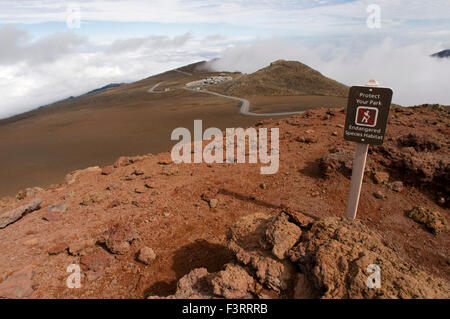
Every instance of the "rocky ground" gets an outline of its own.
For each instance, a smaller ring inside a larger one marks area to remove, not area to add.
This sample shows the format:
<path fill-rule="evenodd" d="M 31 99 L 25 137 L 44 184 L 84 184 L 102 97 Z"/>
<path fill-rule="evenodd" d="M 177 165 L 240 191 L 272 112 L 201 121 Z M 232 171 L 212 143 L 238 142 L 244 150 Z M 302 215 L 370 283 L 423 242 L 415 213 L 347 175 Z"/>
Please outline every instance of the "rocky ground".
<path fill-rule="evenodd" d="M 450 267 L 448 218 L 450 174 L 449 158 L 450 108 L 436 105 L 427 105 L 413 108 L 396 108 L 392 110 L 385 143 L 381 146 L 370 147 L 366 173 L 362 190 L 357 221 L 343 219 L 348 190 L 354 144 L 342 140 L 345 110 L 320 108 L 287 119 L 261 121 L 256 127 L 280 127 L 280 169 L 276 175 L 260 175 L 259 164 L 174 164 L 168 153 L 120 158 L 112 166 L 94 167 L 70 173 L 62 183 L 44 189 L 37 187 L 23 190 L 14 197 L 2 198 L 0 204 L 0 297 L 9 298 L 333 298 L 450 298 Z M 82 271 L 81 288 L 68 289 L 66 281 L 70 274 L 66 268 L 72 264 L 80 265 Z M 369 289 L 366 283 L 373 263 L 381 268 L 381 288 Z"/>

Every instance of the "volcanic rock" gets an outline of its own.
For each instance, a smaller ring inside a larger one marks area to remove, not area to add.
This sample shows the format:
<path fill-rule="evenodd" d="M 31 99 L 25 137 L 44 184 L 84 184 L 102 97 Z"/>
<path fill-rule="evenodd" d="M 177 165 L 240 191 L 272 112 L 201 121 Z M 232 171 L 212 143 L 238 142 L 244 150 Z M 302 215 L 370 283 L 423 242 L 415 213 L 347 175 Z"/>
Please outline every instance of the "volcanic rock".
<path fill-rule="evenodd" d="M 137 259 L 141 262 L 147 265 L 148 265 L 156 259 L 156 255 L 152 248 L 146 247 L 144 247 L 140 249 Z"/>
<path fill-rule="evenodd" d="M 438 212 L 422 207 L 414 207 L 413 209 L 407 212 L 407 216 L 412 219 L 416 222 L 425 225 L 430 231 L 436 235 L 448 229 L 448 225 L 445 217 Z"/>
<path fill-rule="evenodd" d="M 274 217 L 268 214 L 256 213 L 256 214 L 243 217 L 234 225 L 229 230 L 227 234 L 228 247 L 232 250 L 239 262 L 253 271 L 260 283 L 278 292 L 284 290 L 288 287 L 293 275 L 293 268 L 289 261 L 282 261 L 272 255 L 270 244 L 265 241 L 266 231 L 269 225 L 274 221 Z"/>
<path fill-rule="evenodd" d="M 2 229 L 22 218 L 23 215 L 34 211 L 40 209 L 40 206 L 42 202 L 42 199 L 38 198 L 25 205 L 23 205 L 10 211 L 0 214 L 0 229 Z"/>
<path fill-rule="evenodd" d="M 119 222 L 110 228 L 100 237 L 98 241 L 105 244 L 109 251 L 115 254 L 125 254 L 130 250 L 130 246 L 134 240 L 138 240 L 139 236 L 137 232 L 133 226 L 125 223 Z"/>
<path fill-rule="evenodd" d="M 30 265 L 22 269 L 14 272 L 10 275 L 2 282 L 0 282 L 0 298 L 9 298 L 13 299 L 30 297 L 34 291 L 33 284 L 34 271 L 35 265 Z"/>
<path fill-rule="evenodd" d="M 257 284 L 253 277 L 250 276 L 245 269 L 238 265 L 232 264 L 227 264 L 225 270 L 218 272 L 211 282 L 213 287 L 213 291 L 215 295 L 223 297 L 229 299 L 233 299 L 252 298 L 256 290 Z"/>
<path fill-rule="evenodd" d="M 384 244 L 381 237 L 359 221 L 336 217 L 332 217 L 314 223 L 311 229 L 300 243 L 291 250 L 291 260 L 297 264 L 302 272 L 313 282 L 316 289 L 322 293 L 322 298 L 447 298 L 450 292 L 450 288 L 447 282 L 429 275 L 400 259 L 398 254 Z M 367 284 L 370 273 L 367 267 L 374 264 L 379 265 L 382 279 L 381 288 L 370 289 Z"/>
<path fill-rule="evenodd" d="M 275 219 L 266 229 L 266 239 L 273 247 L 272 252 L 276 257 L 280 259 L 284 259 L 287 252 L 296 244 L 299 239 L 301 235 L 301 230 L 298 226 L 294 224 L 289 222 L 289 217 L 284 214 L 279 214 Z"/>
<path fill-rule="evenodd" d="M 86 273 L 87 279 L 90 281 L 96 280 L 98 278 L 103 274 L 105 270 L 111 263 L 111 257 L 103 249 L 98 251 L 81 257 L 80 260 L 80 264 L 82 268 Z"/>

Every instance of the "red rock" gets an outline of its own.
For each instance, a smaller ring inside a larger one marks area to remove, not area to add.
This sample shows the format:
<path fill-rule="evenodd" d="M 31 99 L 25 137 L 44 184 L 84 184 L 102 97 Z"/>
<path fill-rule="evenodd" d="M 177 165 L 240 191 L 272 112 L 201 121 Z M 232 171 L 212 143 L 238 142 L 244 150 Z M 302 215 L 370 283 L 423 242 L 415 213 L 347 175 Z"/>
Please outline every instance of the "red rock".
<path fill-rule="evenodd" d="M 347 176 L 351 176 L 352 163 L 353 155 L 345 150 L 339 150 L 338 152 L 332 153 L 327 154 L 320 159 L 320 167 L 322 174 L 328 177 L 334 175 L 337 171 Z"/>
<path fill-rule="evenodd" d="M 103 175 L 109 175 L 113 173 L 114 171 L 114 166 L 110 165 L 109 166 L 103 167 L 101 173 Z"/>
<path fill-rule="evenodd" d="M 56 255 L 62 253 L 67 250 L 68 246 L 66 243 L 60 243 L 55 246 L 54 246 L 48 250 L 48 254 L 51 255 Z"/>
<path fill-rule="evenodd" d="M 229 299 L 251 298 L 253 293 L 255 292 L 256 283 L 253 277 L 248 274 L 245 269 L 240 266 L 232 264 L 227 264 L 225 270 L 218 272 L 216 277 L 212 279 L 211 283 L 213 287 L 214 294 Z"/>
<path fill-rule="evenodd" d="M 299 212 L 292 208 L 288 207 L 283 210 L 284 214 L 285 212 L 291 218 L 293 222 L 299 226 L 304 227 L 305 227 L 314 222 L 314 219 L 310 217 L 303 214 L 304 213 Z"/>
<path fill-rule="evenodd" d="M 111 256 L 107 253 L 102 250 L 97 252 L 80 257 L 80 263 L 81 267 L 86 273 L 88 280 L 92 281 L 98 278 L 103 274 L 105 270 L 111 263 Z"/>
<path fill-rule="evenodd" d="M 10 299 L 25 298 L 31 296 L 34 290 L 33 285 L 33 281 L 34 271 L 35 265 L 30 265 L 20 270 L 15 272 L 8 276 L 4 281 L 0 283 L 0 298 L 12 298 Z"/>
<path fill-rule="evenodd" d="M 209 203 L 210 208 L 216 208 L 219 202 L 218 199 L 214 198 L 212 199 L 210 199 L 208 203 Z"/>
<path fill-rule="evenodd" d="M 137 176 L 144 175 L 145 173 L 143 170 L 139 169 L 135 169 L 132 174 Z"/>
<path fill-rule="evenodd" d="M 288 216 L 285 214 L 279 214 L 275 219 L 267 228 L 266 233 L 266 239 L 273 247 L 272 252 L 276 257 L 280 259 L 284 259 L 288 251 L 296 244 L 300 237 L 302 232 L 300 228 L 296 225 L 288 221 Z"/>
<path fill-rule="evenodd" d="M 401 192 L 403 191 L 403 187 L 404 187 L 402 182 L 400 181 L 396 181 L 391 184 L 392 191 L 393 190 L 397 192 Z"/>
<path fill-rule="evenodd" d="M 380 171 L 376 171 L 374 174 L 374 181 L 378 184 L 387 183 L 389 180 L 389 173 Z"/>
<path fill-rule="evenodd" d="M 144 193 L 146 189 L 143 187 L 136 187 L 134 190 L 135 193 L 140 194 Z"/>
<path fill-rule="evenodd" d="M 147 247 L 144 247 L 140 249 L 137 260 L 138 259 L 141 262 L 147 265 L 148 265 L 153 261 L 155 260 L 156 256 L 155 252 L 151 248 Z"/>
<path fill-rule="evenodd" d="M 117 160 L 114 164 L 114 168 L 127 166 L 133 164 L 133 160 L 130 157 L 122 156 L 117 159 Z"/>
<path fill-rule="evenodd" d="M 150 182 L 146 182 L 144 186 L 147 188 L 151 189 L 156 188 L 156 185 L 154 183 Z"/>
<path fill-rule="evenodd" d="M 111 260 L 109 255 L 105 252 L 101 250 L 101 251 L 96 252 L 88 255 L 82 256 L 80 259 L 80 264 L 83 270 L 88 271 L 86 270 L 91 270 L 97 272 L 104 270 L 105 267 L 109 265 Z"/>
<path fill-rule="evenodd" d="M 68 249 L 70 255 L 81 255 L 82 250 L 94 245 L 96 243 L 92 240 L 83 240 L 77 242 L 71 243 Z"/>
<path fill-rule="evenodd" d="M 107 230 L 101 237 L 99 241 L 105 244 L 109 251 L 115 254 L 124 254 L 128 252 L 130 248 L 130 244 L 135 240 L 139 239 L 139 235 L 133 226 L 119 222 Z"/>
<path fill-rule="evenodd" d="M 4 228 L 20 219 L 24 214 L 32 212 L 39 209 L 42 202 L 42 199 L 38 198 L 25 205 L 23 205 L 17 208 L 2 214 L 0 214 L 0 229 Z"/>

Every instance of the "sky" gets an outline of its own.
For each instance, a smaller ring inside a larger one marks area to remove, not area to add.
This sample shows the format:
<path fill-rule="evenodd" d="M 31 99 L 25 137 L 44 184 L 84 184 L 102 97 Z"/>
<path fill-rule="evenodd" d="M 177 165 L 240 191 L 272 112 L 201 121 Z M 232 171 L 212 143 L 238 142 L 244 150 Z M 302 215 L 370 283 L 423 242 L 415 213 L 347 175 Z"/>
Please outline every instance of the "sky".
<path fill-rule="evenodd" d="M 9 117 L 70 96 L 75 96 L 110 83 L 130 82 L 191 63 L 218 57 L 223 58 L 213 66 L 219 71 L 238 71 L 251 73 L 278 59 L 297 60 L 314 68 L 325 75 L 348 85 L 360 85 L 375 77 L 381 85 L 394 88 L 394 102 L 407 106 L 425 103 L 438 103 L 450 105 L 450 96 L 447 92 L 450 60 L 430 58 L 430 54 L 450 48 L 450 0 L 421 1 L 417 0 L 234 0 L 149 0 L 99 0 L 67 1 L 1 0 L 0 8 L 0 118 Z"/>

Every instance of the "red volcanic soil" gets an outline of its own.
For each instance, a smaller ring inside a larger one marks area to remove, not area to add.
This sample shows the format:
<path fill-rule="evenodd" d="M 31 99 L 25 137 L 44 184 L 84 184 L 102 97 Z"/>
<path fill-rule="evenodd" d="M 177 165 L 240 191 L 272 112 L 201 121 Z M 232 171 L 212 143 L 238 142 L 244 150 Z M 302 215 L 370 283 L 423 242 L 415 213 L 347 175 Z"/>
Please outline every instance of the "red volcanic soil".
<path fill-rule="evenodd" d="M 409 109 L 397 108 L 392 111 L 385 144 L 378 147 L 370 147 L 366 174 L 362 190 L 358 215 L 361 226 L 343 226 L 334 221 L 328 221 L 328 217 L 343 216 L 347 197 L 354 144 L 343 140 L 344 109 L 321 108 L 284 119 L 260 121 L 255 127 L 278 127 L 280 131 L 280 168 L 276 175 L 260 175 L 258 164 L 174 164 L 167 153 L 118 159 L 115 166 L 88 169 L 69 174 L 63 182 L 43 189 L 31 189 L 19 193 L 16 198 L 3 198 L 0 202 L 0 217 L 38 198 L 42 200 L 40 208 L 26 213 L 19 219 L 0 230 L 0 295 L 39 298 L 144 298 L 150 296 L 166 296 L 175 294 L 178 280 L 198 268 L 205 268 L 210 273 L 218 273 L 226 264 L 239 262 L 227 236 L 227 230 L 241 218 L 258 213 L 276 217 L 284 211 L 322 225 L 301 224 L 303 235 L 289 245 L 311 245 L 302 250 L 313 251 L 312 243 L 319 238 L 324 224 L 351 232 L 374 233 L 380 258 L 392 259 L 391 254 L 422 274 L 433 277 L 441 283 L 434 286 L 445 298 L 450 278 L 449 263 L 449 232 L 445 225 L 448 219 L 449 152 L 450 120 L 448 106 L 423 106 Z M 420 224 L 405 214 L 416 206 L 422 206 L 442 217 L 441 224 Z M 69 289 L 66 285 L 69 264 L 81 265 L 82 272 L 81 289 Z M 292 286 L 278 289 L 276 285 L 258 283 L 263 286 L 265 296 L 292 297 Z M 345 288 L 338 294 L 325 293 L 317 287 L 317 296 L 334 297 L 353 296 Z M 331 242 L 329 248 L 334 260 L 345 260 L 347 255 L 340 255 Z M 393 276 L 414 276 L 393 265 Z M 314 273 L 307 269 L 295 265 L 310 281 Z M 298 249 L 294 248 L 289 253 L 293 262 L 298 260 Z M 408 286 L 407 279 L 392 283 L 396 287 Z M 357 242 L 346 242 L 345 247 L 360 247 Z M 414 293 L 402 294 L 397 296 L 412 297 Z M 425 293 L 417 293 L 418 297 L 429 296 Z"/>

